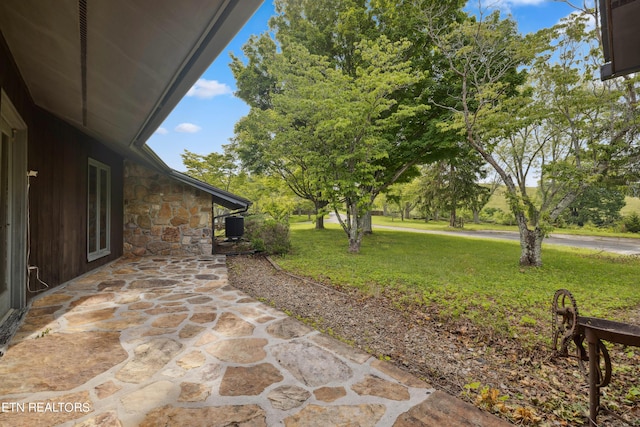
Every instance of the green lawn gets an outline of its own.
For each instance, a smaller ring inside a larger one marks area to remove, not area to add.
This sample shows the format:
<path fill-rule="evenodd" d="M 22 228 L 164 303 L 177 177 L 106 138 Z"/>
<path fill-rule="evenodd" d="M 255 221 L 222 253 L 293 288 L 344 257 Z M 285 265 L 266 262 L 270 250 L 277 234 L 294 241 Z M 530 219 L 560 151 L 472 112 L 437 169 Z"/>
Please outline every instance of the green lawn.
<path fill-rule="evenodd" d="M 315 231 L 312 224 L 297 223 L 290 228 L 294 252 L 276 261 L 284 268 L 320 281 L 345 286 L 354 286 L 366 292 L 376 294 L 386 289 L 394 292 L 396 301 L 401 308 L 408 304 L 423 304 L 437 310 L 443 320 L 468 319 L 482 327 L 488 327 L 500 334 L 528 334 L 535 344 L 550 342 L 550 309 L 554 292 L 560 288 L 568 288 L 576 298 L 581 314 L 625 321 L 625 311 L 640 304 L 640 258 L 609 256 L 567 248 L 547 247 L 543 249 L 543 268 L 521 269 L 518 265 L 520 248 L 517 242 L 500 241 L 383 230 L 366 237 L 360 254 L 355 255 L 347 253 L 347 238 L 337 225 L 329 225 L 327 230 Z"/>

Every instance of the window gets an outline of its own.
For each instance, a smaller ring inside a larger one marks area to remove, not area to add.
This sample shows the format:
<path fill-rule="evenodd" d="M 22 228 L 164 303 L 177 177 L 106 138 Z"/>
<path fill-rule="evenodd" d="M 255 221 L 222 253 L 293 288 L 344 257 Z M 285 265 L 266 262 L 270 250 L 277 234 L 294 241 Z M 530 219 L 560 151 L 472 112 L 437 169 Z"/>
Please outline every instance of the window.
<path fill-rule="evenodd" d="M 92 159 L 89 159 L 88 166 L 88 221 L 87 230 L 88 234 L 87 245 L 88 261 L 92 261 L 110 254 L 110 230 L 111 210 L 110 171 L 110 167 Z"/>

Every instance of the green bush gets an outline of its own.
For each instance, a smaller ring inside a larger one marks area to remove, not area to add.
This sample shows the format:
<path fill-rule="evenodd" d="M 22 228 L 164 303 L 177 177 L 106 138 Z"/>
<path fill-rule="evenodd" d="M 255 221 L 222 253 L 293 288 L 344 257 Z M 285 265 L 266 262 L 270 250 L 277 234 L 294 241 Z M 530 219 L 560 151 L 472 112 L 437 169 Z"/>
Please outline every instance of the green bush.
<path fill-rule="evenodd" d="M 626 231 L 636 233 L 640 232 L 640 214 L 639 216 L 637 212 L 632 212 L 631 214 L 625 217 L 624 217 L 623 221 Z"/>
<path fill-rule="evenodd" d="M 289 225 L 285 223 L 257 216 L 246 218 L 245 225 L 245 237 L 249 240 L 256 251 L 263 252 L 270 254 L 285 254 L 289 252 L 291 248 L 289 232 Z"/>

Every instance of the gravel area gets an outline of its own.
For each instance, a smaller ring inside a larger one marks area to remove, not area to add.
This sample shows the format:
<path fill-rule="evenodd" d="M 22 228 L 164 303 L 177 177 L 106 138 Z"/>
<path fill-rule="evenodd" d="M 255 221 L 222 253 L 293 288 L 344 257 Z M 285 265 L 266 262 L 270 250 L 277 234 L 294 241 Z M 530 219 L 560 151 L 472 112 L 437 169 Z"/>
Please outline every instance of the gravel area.
<path fill-rule="evenodd" d="M 338 289 L 287 273 L 281 270 L 266 257 L 255 255 L 227 257 L 230 284 L 256 298 L 302 320 L 314 327 L 380 358 L 385 359 L 423 379 L 437 388 L 464 399 L 515 423 L 524 425 L 575 426 L 584 425 L 584 410 L 588 408 L 588 384 L 580 372 L 575 361 L 563 358 L 553 359 L 548 349 L 524 350 L 518 340 L 493 337 L 490 332 L 480 330 L 470 323 L 462 321 L 453 324 L 439 321 L 436 313 L 424 308 L 399 307 L 394 298 L 381 292 L 377 295 L 365 295 L 354 289 Z M 600 424 L 613 426 L 640 425 L 640 406 L 632 404 L 618 409 L 630 424 L 613 415 L 601 414 L 598 419 Z M 637 366 L 630 372 L 631 378 L 618 374 L 623 384 L 609 387 L 625 387 L 629 381 L 637 381 Z M 633 354 L 629 363 L 637 363 L 640 359 Z M 620 356 L 619 352 L 613 349 L 612 360 Z"/>

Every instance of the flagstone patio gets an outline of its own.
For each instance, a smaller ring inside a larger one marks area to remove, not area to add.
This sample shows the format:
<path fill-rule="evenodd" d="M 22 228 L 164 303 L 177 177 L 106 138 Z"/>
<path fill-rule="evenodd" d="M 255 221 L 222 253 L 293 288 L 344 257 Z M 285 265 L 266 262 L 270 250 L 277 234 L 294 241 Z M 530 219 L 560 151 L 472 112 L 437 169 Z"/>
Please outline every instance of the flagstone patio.
<path fill-rule="evenodd" d="M 321 333 L 227 285 L 225 256 L 124 258 L 74 280 L 35 299 L 25 319 L 0 363 L 0 426 L 232 426 L 496 426 L 509 424 L 434 388 L 402 370 Z"/>

